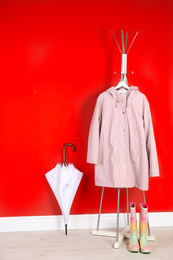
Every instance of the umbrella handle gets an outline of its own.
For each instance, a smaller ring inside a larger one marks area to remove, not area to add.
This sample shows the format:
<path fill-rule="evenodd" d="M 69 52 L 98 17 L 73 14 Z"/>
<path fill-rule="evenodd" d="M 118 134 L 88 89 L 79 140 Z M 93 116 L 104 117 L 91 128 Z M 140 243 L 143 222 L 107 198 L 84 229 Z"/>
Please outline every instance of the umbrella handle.
<path fill-rule="evenodd" d="M 75 149 L 75 146 L 71 143 L 66 143 L 63 147 L 63 161 L 64 165 L 66 165 L 66 161 L 65 158 L 66 158 L 65 154 L 65 150 L 66 146 L 71 146 L 72 147 L 72 151 L 76 150 Z"/>

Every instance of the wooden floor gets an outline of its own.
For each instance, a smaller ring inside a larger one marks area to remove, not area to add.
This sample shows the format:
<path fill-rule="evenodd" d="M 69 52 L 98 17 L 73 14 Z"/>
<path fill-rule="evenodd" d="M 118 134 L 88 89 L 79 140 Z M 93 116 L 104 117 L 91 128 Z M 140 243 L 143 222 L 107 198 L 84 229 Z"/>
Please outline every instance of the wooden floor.
<path fill-rule="evenodd" d="M 113 246 L 115 239 L 114 238 L 93 236 L 90 230 L 69 230 L 68 234 L 66 237 L 63 231 L 52 231 L 30 232 L 1 233 L 0 234 L 0 260 L 29 260 L 27 259 L 35 260 L 39 259 L 50 260 L 79 260 L 128 260 L 141 259 L 146 260 L 150 259 L 155 260 L 169 260 L 173 259 L 173 227 L 162 227 L 160 228 L 151 228 L 151 233 L 156 236 L 156 242 L 149 242 L 152 247 L 152 253 L 147 255 L 139 253 L 130 253 L 127 249 L 128 239 L 124 240 L 119 249 L 114 249 Z"/>

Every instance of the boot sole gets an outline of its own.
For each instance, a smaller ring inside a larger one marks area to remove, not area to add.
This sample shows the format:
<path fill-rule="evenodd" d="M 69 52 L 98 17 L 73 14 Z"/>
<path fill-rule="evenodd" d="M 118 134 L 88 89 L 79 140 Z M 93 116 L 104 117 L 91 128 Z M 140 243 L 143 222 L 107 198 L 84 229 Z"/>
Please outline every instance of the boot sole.
<path fill-rule="evenodd" d="M 128 249 L 130 252 L 134 252 L 135 253 L 139 252 L 139 250 L 134 250 Z"/>
<path fill-rule="evenodd" d="M 150 251 L 141 251 L 143 250 L 139 251 L 144 254 L 150 254 L 152 252 Z"/>

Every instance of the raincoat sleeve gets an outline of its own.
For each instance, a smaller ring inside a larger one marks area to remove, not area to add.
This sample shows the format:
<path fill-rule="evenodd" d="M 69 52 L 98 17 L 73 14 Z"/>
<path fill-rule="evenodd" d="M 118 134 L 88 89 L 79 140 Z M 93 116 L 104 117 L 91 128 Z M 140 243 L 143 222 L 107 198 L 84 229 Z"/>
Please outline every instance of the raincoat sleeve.
<path fill-rule="evenodd" d="M 146 146 L 148 158 L 149 166 L 149 174 L 151 177 L 158 176 L 159 176 L 159 170 L 157 154 L 156 145 L 155 140 L 153 127 L 152 123 L 151 114 L 150 110 L 149 103 L 146 97 L 145 96 L 144 103 L 144 125 L 146 142 Z"/>
<path fill-rule="evenodd" d="M 88 163 L 97 164 L 101 161 L 99 159 L 100 149 L 99 145 L 100 141 L 100 137 L 101 119 L 102 101 L 102 99 L 100 95 L 97 100 L 92 118 L 89 133 L 88 142 L 87 161 Z"/>

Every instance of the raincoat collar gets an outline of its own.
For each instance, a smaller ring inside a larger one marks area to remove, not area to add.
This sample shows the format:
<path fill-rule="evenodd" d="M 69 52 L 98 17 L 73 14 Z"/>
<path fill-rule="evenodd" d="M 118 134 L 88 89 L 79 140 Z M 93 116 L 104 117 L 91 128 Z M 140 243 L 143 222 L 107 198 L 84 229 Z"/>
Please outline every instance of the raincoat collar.
<path fill-rule="evenodd" d="M 131 86 L 127 91 L 126 93 L 127 103 L 129 105 L 132 99 L 135 98 L 138 93 L 139 92 L 138 87 L 134 86 Z M 113 86 L 106 90 L 106 92 L 108 92 L 115 100 L 119 99 L 118 94 L 121 94 L 116 91 L 114 86 Z"/>

